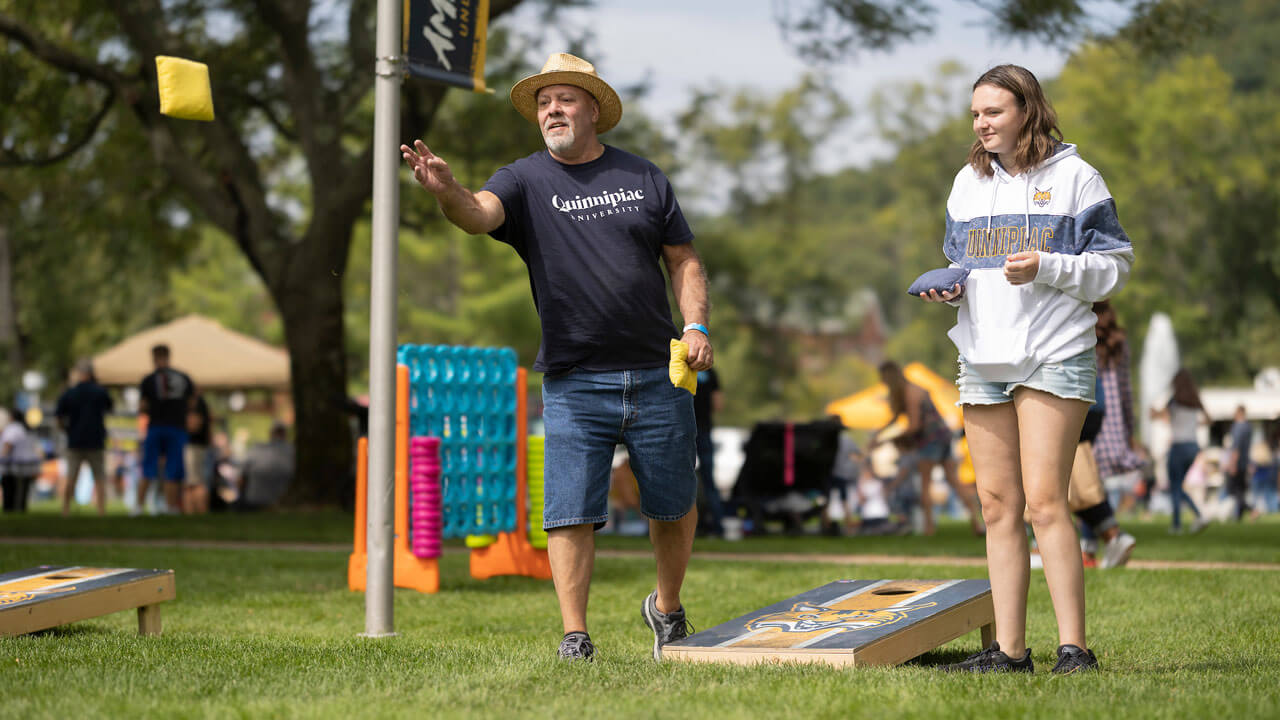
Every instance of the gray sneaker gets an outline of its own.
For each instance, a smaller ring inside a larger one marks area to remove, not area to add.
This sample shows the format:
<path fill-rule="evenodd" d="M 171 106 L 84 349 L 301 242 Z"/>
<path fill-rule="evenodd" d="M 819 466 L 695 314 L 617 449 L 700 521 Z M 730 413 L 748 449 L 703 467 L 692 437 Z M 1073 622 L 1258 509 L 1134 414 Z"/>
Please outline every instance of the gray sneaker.
<path fill-rule="evenodd" d="M 558 649 L 559 660 L 592 662 L 595 652 L 595 648 L 586 632 L 571 632 L 564 635 Z"/>
<path fill-rule="evenodd" d="M 659 611 L 656 605 L 657 591 L 655 590 L 642 602 L 642 616 L 646 624 L 654 633 L 653 658 L 660 661 L 662 657 L 662 648 L 665 644 L 686 638 L 694 631 L 691 625 L 687 620 L 683 606 L 674 612 L 665 614 Z"/>
<path fill-rule="evenodd" d="M 1123 567 L 1131 557 L 1136 541 L 1134 537 L 1128 533 L 1121 531 L 1106 544 L 1100 566 L 1105 569 Z"/>

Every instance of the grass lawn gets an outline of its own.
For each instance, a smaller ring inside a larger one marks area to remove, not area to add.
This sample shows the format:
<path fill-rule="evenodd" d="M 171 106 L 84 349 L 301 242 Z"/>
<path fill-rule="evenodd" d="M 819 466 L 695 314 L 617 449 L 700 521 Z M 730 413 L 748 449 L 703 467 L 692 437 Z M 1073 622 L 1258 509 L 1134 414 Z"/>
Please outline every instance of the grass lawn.
<path fill-rule="evenodd" d="M 106 516 L 100 517 L 88 508 L 76 508 L 70 517 L 62 518 L 54 502 L 35 503 L 29 513 L 0 515 L 0 537 L 74 538 L 114 538 L 139 540 L 162 539 L 314 543 L 352 543 L 354 514 L 333 510 L 252 514 L 230 513 L 178 516 L 150 516 L 128 517 L 122 504 L 110 505 Z"/>
<path fill-rule="evenodd" d="M 256 514 L 214 514 L 191 516 L 126 517 L 121 504 L 101 519 L 86 509 L 77 509 L 70 518 L 59 517 L 55 503 L 38 503 L 30 514 L 0 516 L 0 537 L 160 539 L 314 543 L 351 543 L 354 515 L 334 510 Z M 1216 523 L 1198 536 L 1169 536 L 1167 516 L 1144 522 L 1134 517 L 1122 518 L 1122 526 L 1138 538 L 1135 559 L 1270 563 L 1280 563 L 1280 515 L 1273 515 L 1252 523 Z M 779 535 L 750 537 L 740 543 L 715 539 L 699 539 L 696 548 L 699 552 L 820 554 L 855 554 L 984 557 L 985 541 L 970 534 L 964 521 L 941 519 L 935 537 L 868 536 L 864 537 L 784 536 Z M 648 549 L 647 538 L 599 535 L 600 547 L 612 549 Z M 461 549 L 461 540 L 448 544 Z"/>
<path fill-rule="evenodd" d="M 651 559 L 607 556 L 597 562 L 590 620 L 600 659 L 592 665 L 561 665 L 553 657 L 560 630 L 551 583 L 518 578 L 470 580 L 461 552 L 443 558 L 443 590 L 435 595 L 396 591 L 396 639 L 363 640 L 363 596 L 346 590 L 344 552 L 153 547 L 105 542 L 88 545 L 0 545 L 0 569 L 19 569 L 45 563 L 174 568 L 180 597 L 164 606 L 164 636 L 137 637 L 135 613 L 121 613 L 0 642 L 0 717 L 607 717 L 778 718 L 1129 717 L 1277 717 L 1280 708 L 1280 572 L 1231 570 L 1087 571 L 1090 641 L 1105 668 L 1101 674 L 1063 678 L 1049 676 L 1056 636 L 1043 573 L 1033 573 L 1028 637 L 1039 671 L 1032 677 L 950 677 L 930 667 L 977 649 L 976 632 L 903 668 L 844 670 L 807 666 L 738 667 L 653 663 L 647 656 L 652 639 L 639 617 L 639 603 L 653 585 Z M 981 543 L 949 523 L 935 538 L 758 539 L 740 543 L 699 542 L 683 596 L 693 622 L 702 629 L 834 579 L 984 577 L 984 568 L 716 562 L 714 550 L 980 555 Z M 83 524 L 85 537 L 346 541 L 350 516 L 319 513 L 262 518 L 62 518 L 46 515 L 0 519 L 3 535 L 74 536 Z M 1280 523 L 1219 527 L 1193 538 L 1169 538 L 1161 525 L 1140 526 L 1140 551 L 1192 559 L 1275 560 Z M 641 548 L 644 540 L 606 538 L 604 547 Z"/>

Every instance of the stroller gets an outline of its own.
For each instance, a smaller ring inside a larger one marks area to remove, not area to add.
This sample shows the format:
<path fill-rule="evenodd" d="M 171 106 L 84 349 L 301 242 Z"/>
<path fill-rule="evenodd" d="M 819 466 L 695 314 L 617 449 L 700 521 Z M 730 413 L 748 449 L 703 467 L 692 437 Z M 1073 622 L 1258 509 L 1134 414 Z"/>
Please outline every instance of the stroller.
<path fill-rule="evenodd" d="M 745 458 L 732 494 L 732 502 L 745 512 L 753 532 L 762 532 L 766 522 L 782 521 L 785 533 L 800 533 L 806 521 L 822 514 L 830 493 L 833 467 L 842 425 L 836 418 L 801 424 L 762 422 L 754 426 L 744 449 Z"/>

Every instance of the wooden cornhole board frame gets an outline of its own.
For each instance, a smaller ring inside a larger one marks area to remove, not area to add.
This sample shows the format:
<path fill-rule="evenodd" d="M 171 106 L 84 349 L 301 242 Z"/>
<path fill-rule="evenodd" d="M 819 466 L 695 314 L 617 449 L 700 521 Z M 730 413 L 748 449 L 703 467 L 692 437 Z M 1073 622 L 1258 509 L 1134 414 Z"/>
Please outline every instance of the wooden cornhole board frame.
<path fill-rule="evenodd" d="M 125 610 L 137 609 L 139 634 L 158 636 L 161 632 L 160 603 L 177 597 L 174 570 L 160 569 L 99 568 L 76 566 L 40 566 L 35 568 L 0 574 L 0 637 L 19 635 Z"/>
<path fill-rule="evenodd" d="M 988 580 L 837 580 L 662 647 L 663 659 L 748 664 L 767 662 L 825 663 L 840 666 L 897 665 L 977 629 L 986 648 L 994 639 L 994 617 Z"/>

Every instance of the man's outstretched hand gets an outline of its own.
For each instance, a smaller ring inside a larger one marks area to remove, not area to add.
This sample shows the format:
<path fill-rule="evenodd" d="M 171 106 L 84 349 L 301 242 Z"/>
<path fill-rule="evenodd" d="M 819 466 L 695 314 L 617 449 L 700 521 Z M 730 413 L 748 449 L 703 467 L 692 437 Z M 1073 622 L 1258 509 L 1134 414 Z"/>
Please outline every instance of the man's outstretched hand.
<path fill-rule="evenodd" d="M 447 163 L 439 157 L 433 154 L 421 140 L 415 140 L 413 149 L 406 145 L 401 145 L 400 149 L 415 178 L 426 190 L 434 195 L 439 195 L 457 184 Z"/>

